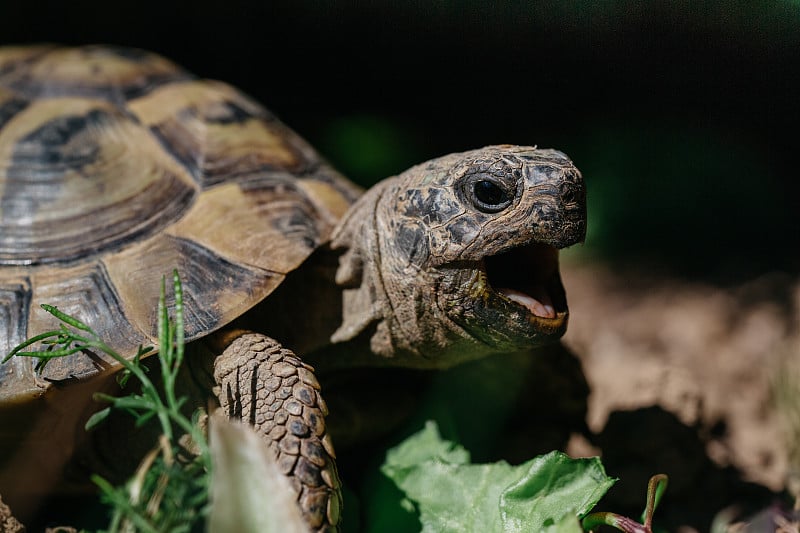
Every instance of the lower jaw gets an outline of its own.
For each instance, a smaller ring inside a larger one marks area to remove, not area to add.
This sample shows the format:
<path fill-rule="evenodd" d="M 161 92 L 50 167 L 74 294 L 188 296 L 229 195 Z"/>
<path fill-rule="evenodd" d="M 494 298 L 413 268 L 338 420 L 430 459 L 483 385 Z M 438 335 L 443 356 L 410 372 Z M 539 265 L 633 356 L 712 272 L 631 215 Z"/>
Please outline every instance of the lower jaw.
<path fill-rule="evenodd" d="M 566 333 L 568 318 L 567 312 L 561 312 L 551 319 L 542 319 L 534 316 L 522 321 L 507 322 L 499 327 L 494 326 L 490 334 L 501 345 L 522 349 L 534 348 L 556 342 Z"/>
<path fill-rule="evenodd" d="M 566 304 L 566 298 L 557 273 L 546 288 L 549 295 L 548 303 L 553 306 L 553 317 L 538 316 L 524 305 L 514 302 L 503 296 L 490 286 L 485 270 L 481 268 L 465 269 L 461 266 L 456 275 L 444 277 L 435 297 L 434 307 L 443 312 L 453 324 L 449 329 L 458 336 L 470 338 L 476 349 L 484 353 L 505 353 L 529 349 L 557 342 L 566 333 L 569 313 Z M 449 294 L 460 294 L 462 298 L 454 299 L 440 298 Z"/>
<path fill-rule="evenodd" d="M 510 352 L 534 348 L 557 342 L 567 330 L 568 318 L 568 310 L 557 310 L 554 319 L 536 316 L 520 306 L 504 300 L 499 295 L 492 295 L 485 300 L 477 301 L 473 308 L 464 312 L 451 315 L 451 319 L 462 326 L 466 332 L 489 349 L 496 352 Z"/>

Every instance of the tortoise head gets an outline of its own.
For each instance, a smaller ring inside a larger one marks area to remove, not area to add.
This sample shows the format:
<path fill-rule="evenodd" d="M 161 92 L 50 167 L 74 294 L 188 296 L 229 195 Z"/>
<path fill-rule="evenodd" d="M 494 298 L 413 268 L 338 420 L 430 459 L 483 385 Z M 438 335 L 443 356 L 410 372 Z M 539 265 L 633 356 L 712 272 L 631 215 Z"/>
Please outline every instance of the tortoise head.
<path fill-rule="evenodd" d="M 332 338 L 335 343 L 369 333 L 373 351 L 397 364 L 420 367 L 445 367 L 490 353 L 518 351 L 556 340 L 567 330 L 568 309 L 558 267 L 558 249 L 583 241 L 586 228 L 585 184 L 579 172 L 563 152 L 505 145 L 445 156 L 417 166 L 372 188 L 355 204 L 334 234 L 333 248 L 344 248 L 336 280 L 344 289 L 344 322 Z"/>

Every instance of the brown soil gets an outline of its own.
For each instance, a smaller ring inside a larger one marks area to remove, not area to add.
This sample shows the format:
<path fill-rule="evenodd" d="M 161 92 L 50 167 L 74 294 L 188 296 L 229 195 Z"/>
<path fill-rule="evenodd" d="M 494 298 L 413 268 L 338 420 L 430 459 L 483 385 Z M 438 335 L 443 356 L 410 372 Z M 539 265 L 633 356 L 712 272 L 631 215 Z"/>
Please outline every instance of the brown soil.
<path fill-rule="evenodd" d="M 775 273 L 735 287 L 719 288 L 709 284 L 615 272 L 603 267 L 566 265 L 563 278 L 570 298 L 571 322 L 565 342 L 581 359 L 590 388 L 588 423 L 596 437 L 591 444 L 579 439 L 571 443 L 572 454 L 602 453 L 609 473 L 622 479 L 612 490 L 609 504 L 643 508 L 647 477 L 660 471 L 670 475 L 670 483 L 661 512 L 672 531 L 706 530 L 721 510 L 734 505 L 743 513 L 778 500 L 776 493 L 785 489 L 791 454 L 798 454 L 785 419 L 800 416 L 800 282 Z M 789 403 L 776 402 L 776 393 L 788 392 Z"/>

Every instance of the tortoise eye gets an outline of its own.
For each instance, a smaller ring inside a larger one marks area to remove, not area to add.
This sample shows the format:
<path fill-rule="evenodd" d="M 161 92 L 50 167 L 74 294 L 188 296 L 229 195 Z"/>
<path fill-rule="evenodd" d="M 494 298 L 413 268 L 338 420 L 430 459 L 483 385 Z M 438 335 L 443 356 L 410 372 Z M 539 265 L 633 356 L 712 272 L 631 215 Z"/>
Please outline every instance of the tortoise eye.
<path fill-rule="evenodd" d="M 496 182 L 484 179 L 473 182 L 472 192 L 473 202 L 479 210 L 490 213 L 495 213 L 504 209 L 510 205 L 512 198 L 508 191 Z"/>

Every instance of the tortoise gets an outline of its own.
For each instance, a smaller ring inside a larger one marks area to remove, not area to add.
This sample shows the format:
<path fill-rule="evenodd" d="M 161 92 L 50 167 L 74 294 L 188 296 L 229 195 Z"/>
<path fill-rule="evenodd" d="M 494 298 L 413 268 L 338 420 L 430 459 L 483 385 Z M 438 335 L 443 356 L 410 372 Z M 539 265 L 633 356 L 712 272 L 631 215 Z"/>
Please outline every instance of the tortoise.
<path fill-rule="evenodd" d="M 586 227 L 585 188 L 580 172 L 562 151 L 503 144 L 439 157 L 380 182 L 365 192 L 339 174 L 298 136 L 261 105 L 226 83 L 200 79 L 154 53 L 118 47 L 37 45 L 0 48 L 0 354 L 54 324 L 37 304 L 48 302 L 90 324 L 116 351 L 133 356 L 138 346 L 156 343 L 159 280 L 177 268 L 183 279 L 186 339 L 210 356 L 214 383 L 203 390 L 227 417 L 246 419 L 275 451 L 278 464 L 291 479 L 307 523 L 314 530 L 337 530 L 342 497 L 318 374 L 361 367 L 439 369 L 492 354 L 523 351 L 557 341 L 567 328 L 568 308 L 559 272 L 558 249 L 583 241 Z M 91 392 L 119 367 L 104 354 L 88 353 L 53 361 L 38 376 L 29 358 L 13 358 L 0 367 L 3 457 L 9 457 L 0 473 L 0 492 L 20 516 L 29 516 L 69 459 L 81 438 L 81 422 L 93 408 Z"/>

